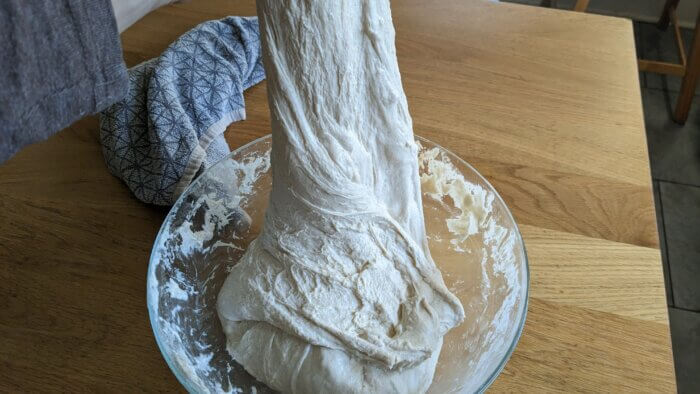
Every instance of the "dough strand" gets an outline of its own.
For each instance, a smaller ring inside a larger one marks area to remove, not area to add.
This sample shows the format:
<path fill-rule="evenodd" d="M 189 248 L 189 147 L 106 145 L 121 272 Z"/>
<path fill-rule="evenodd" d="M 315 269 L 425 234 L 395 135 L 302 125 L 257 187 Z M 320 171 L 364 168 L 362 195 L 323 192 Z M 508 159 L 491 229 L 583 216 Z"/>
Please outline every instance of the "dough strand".
<path fill-rule="evenodd" d="M 448 291 L 428 249 L 423 216 L 416 144 L 396 58 L 389 0 L 257 0 L 272 125 L 272 189 L 262 232 L 234 267 L 219 294 L 218 311 L 232 356 L 257 378 L 276 390 L 297 393 L 324 392 L 424 392 L 430 385 L 445 333 L 465 319 L 460 301 Z"/>

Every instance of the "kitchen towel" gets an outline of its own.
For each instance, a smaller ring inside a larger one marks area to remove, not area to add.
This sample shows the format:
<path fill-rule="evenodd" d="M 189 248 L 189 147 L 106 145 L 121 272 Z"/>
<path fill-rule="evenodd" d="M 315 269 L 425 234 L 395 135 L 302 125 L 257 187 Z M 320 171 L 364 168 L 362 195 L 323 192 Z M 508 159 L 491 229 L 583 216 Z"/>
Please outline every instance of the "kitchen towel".
<path fill-rule="evenodd" d="M 260 52 L 258 20 L 254 17 L 228 17 L 220 20 L 205 22 L 185 34 L 167 48 L 162 55 L 129 69 L 129 91 L 126 98 L 102 112 L 100 118 L 100 135 L 104 158 L 111 173 L 123 180 L 138 199 L 145 202 L 160 205 L 171 205 L 200 172 L 226 156 L 231 151 L 222 134 L 228 125 L 245 118 L 243 91 L 265 79 Z"/>
<path fill-rule="evenodd" d="M 123 60 L 117 27 L 110 0 L 54 0 L 48 1 L 0 0 L 0 164 L 28 145 L 37 142 L 42 141 L 86 115 L 97 113 L 126 96 L 128 84 L 127 70 Z"/>

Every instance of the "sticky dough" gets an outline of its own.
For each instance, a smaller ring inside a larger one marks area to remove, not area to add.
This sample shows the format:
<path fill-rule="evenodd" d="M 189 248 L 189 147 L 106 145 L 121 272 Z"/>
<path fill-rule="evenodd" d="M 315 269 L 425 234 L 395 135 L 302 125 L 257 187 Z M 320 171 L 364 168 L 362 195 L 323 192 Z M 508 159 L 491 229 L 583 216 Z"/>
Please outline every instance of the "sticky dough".
<path fill-rule="evenodd" d="M 397 64 L 389 2 L 385 0 L 257 0 L 272 125 L 272 189 L 262 231 L 230 273 L 218 297 L 218 312 L 227 337 L 227 349 L 247 371 L 270 387 L 285 392 L 424 392 L 430 385 L 445 332 L 462 322 L 465 313 L 458 299 L 448 291 L 428 249 L 423 218 L 417 156 L 411 122 Z"/>

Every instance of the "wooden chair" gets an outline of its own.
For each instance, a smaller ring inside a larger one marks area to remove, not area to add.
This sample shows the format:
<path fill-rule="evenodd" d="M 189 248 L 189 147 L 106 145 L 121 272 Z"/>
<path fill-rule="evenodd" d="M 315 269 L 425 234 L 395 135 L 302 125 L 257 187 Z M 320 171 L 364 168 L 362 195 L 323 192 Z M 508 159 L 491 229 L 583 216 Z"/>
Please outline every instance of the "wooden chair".
<path fill-rule="evenodd" d="M 574 6 L 573 10 L 579 12 L 585 12 L 588 6 L 589 2 L 589 0 L 577 0 Z M 556 8 L 557 4 L 557 0 L 543 0 L 541 4 L 544 6 Z"/>
<path fill-rule="evenodd" d="M 640 59 L 638 62 L 640 71 L 652 72 L 657 73 L 679 76 L 683 78 L 675 109 L 673 115 L 673 119 L 678 123 L 683 124 L 686 122 L 696 87 L 699 73 L 700 75 L 700 11 L 698 14 L 694 35 L 689 57 L 686 57 L 685 48 L 678 23 L 676 12 L 679 0 L 667 0 L 661 17 L 658 23 L 658 27 L 665 30 L 672 23 L 679 53 L 680 63 L 673 63 Z"/>
<path fill-rule="evenodd" d="M 574 9 L 572 10 L 579 12 L 585 12 L 588 6 L 589 2 L 589 0 L 577 0 L 574 6 Z"/>
<path fill-rule="evenodd" d="M 639 59 L 639 70 L 645 71 L 679 76 L 683 78 L 675 109 L 673 115 L 673 119 L 678 123 L 683 124 L 686 122 L 700 73 L 700 10 L 698 13 L 690 51 L 690 56 L 686 57 L 685 49 L 677 19 L 676 12 L 679 0 L 667 0 L 661 17 L 658 23 L 658 28 L 665 29 L 672 23 L 676 39 L 676 44 L 678 48 L 680 61 L 680 64 Z"/>

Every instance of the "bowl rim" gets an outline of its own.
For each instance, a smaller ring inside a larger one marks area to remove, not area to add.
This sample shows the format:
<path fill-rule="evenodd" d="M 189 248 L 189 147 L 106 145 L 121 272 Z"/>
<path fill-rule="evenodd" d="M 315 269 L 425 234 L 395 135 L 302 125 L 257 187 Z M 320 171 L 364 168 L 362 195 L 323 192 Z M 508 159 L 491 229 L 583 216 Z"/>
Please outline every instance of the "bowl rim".
<path fill-rule="evenodd" d="M 182 386 L 190 393 L 198 393 L 197 389 L 180 373 L 181 369 L 172 359 L 166 350 L 166 346 L 156 330 L 159 326 L 157 309 L 158 303 L 149 303 L 150 299 L 155 296 L 155 289 L 151 284 L 151 278 L 155 277 L 156 257 L 158 245 L 165 230 L 172 220 L 172 214 L 180 205 L 191 189 L 203 179 L 205 174 L 225 160 L 250 147 L 266 140 L 271 140 L 271 134 L 267 134 L 251 141 L 237 148 L 213 165 L 208 168 L 189 185 L 183 191 L 172 206 L 162 223 L 153 244 L 146 276 L 146 302 L 153 334 L 160 352 L 171 371 Z M 513 353 L 522 336 L 529 306 L 530 278 L 529 262 L 525 244 L 518 225 L 513 216 L 511 211 L 496 189 L 483 175 L 467 162 L 448 149 L 424 137 L 414 134 L 414 138 L 423 143 L 428 143 L 447 153 L 451 160 L 457 160 L 471 170 L 484 183 L 494 192 L 495 196 L 505 209 L 507 216 L 514 225 L 522 250 L 526 278 L 525 285 L 525 300 L 519 322 L 517 332 L 503 357 L 497 366 L 476 392 L 483 393 L 495 380 L 502 371 Z"/>

